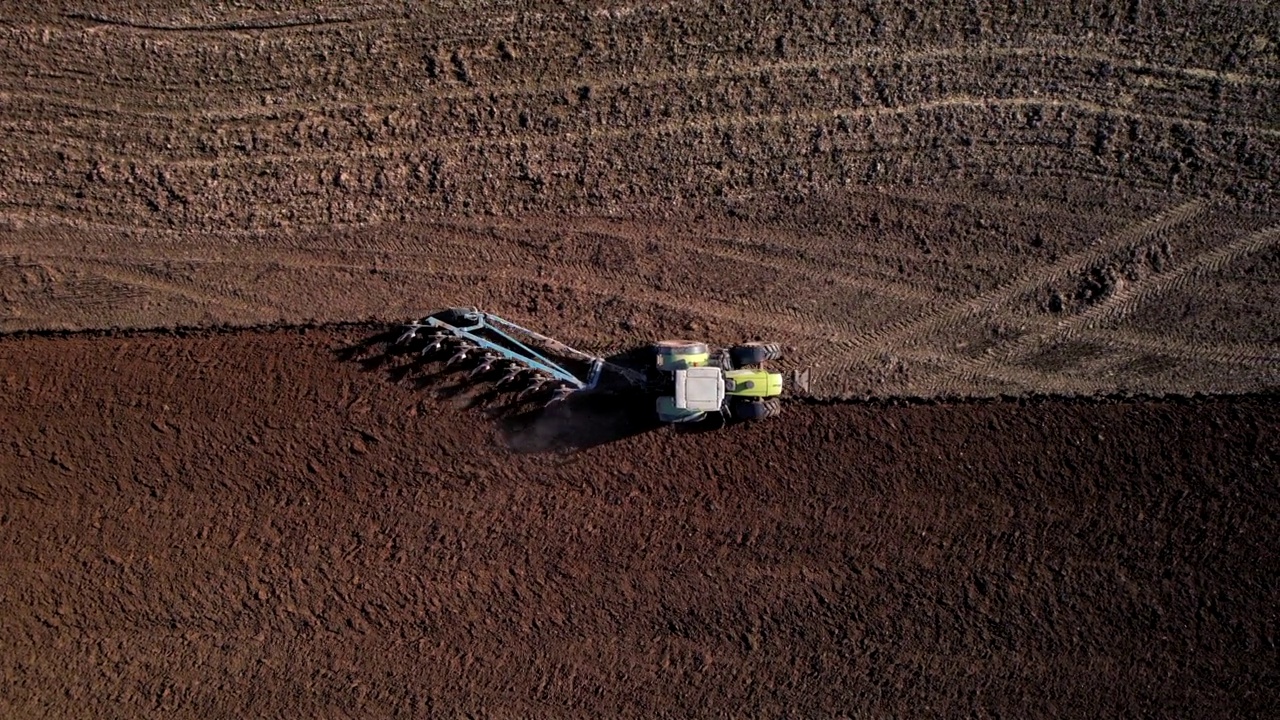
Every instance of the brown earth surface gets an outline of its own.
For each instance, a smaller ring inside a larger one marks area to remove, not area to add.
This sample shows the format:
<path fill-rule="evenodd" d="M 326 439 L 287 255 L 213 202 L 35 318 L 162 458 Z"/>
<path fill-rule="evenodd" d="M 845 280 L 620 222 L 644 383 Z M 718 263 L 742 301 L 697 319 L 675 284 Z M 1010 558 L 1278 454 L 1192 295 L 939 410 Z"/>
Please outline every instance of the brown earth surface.
<path fill-rule="evenodd" d="M 167 336 L 32 337 L 0 340 L 0 608 L 0 717 L 1088 717 L 1265 717 L 1280 703 L 1277 643 L 1280 405 L 1266 397 L 1120 402 L 1049 400 L 918 405 L 789 403 L 780 419 L 705 435 L 663 429 L 605 439 L 582 434 L 601 419 L 556 415 L 513 425 L 448 397 L 442 378 L 421 389 L 343 357 L 369 328 Z"/>
<path fill-rule="evenodd" d="M 0 331 L 407 319 L 441 307 L 470 304 L 542 327 L 601 352 L 681 332 L 725 343 L 759 335 L 790 345 L 793 366 L 812 368 L 815 397 L 986 396 L 1035 394 L 1252 392 L 1280 387 L 1280 218 L 1280 6 L 1273 2 L 828 2 L 222 3 L 131 0 L 97 8 L 76 0 L 51 0 L 0 9 Z"/>
<path fill-rule="evenodd" d="M 0 717 L 740 716 L 1263 717 L 1280 703 L 1277 639 L 1280 442 L 1280 4 L 1259 1 L 915 2 L 268 2 L 262 0 L 0 3 L 0 707 Z M 810 398 L 790 398 L 781 418 L 704 435 L 657 428 L 630 399 L 571 403 L 544 414 L 507 406 L 455 378 L 359 344 L 378 328 L 456 304 L 479 306 L 605 355 L 665 337 L 777 340 L 788 348 L 784 367 L 811 370 Z M 896 405 L 883 398 L 999 397 L 1022 400 Z M 1042 395 L 1147 396 L 1148 402 L 1045 400 Z M 320 329 L 213 331 L 207 327 L 311 323 Z M 171 334 L 121 334 L 121 329 L 196 327 Z"/>

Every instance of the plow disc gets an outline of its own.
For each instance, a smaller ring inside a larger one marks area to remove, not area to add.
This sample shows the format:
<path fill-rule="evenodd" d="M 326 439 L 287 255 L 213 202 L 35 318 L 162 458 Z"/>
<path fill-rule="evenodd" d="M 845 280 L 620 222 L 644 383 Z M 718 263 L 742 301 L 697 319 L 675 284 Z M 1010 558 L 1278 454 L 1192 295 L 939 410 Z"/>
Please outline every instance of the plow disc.
<path fill-rule="evenodd" d="M 418 349 L 421 356 L 446 355 L 445 368 L 465 368 L 472 363 L 467 373 L 468 380 L 480 380 L 500 372 L 493 388 L 516 393 L 516 402 L 540 400 L 548 405 L 563 401 L 574 393 L 595 388 L 605 361 L 493 315 L 470 309 L 451 309 L 405 325 L 394 344 L 411 349 Z M 584 378 L 566 368 L 565 360 L 553 360 L 548 351 L 537 349 L 534 345 L 555 348 L 555 354 L 587 366 Z"/>

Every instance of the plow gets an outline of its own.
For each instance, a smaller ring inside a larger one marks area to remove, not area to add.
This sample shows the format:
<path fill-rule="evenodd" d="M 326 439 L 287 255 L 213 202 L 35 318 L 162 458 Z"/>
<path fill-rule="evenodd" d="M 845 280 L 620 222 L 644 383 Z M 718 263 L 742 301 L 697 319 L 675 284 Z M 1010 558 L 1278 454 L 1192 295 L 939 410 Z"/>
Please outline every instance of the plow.
<path fill-rule="evenodd" d="M 578 393 L 638 390 L 653 394 L 656 417 L 664 423 L 695 423 L 716 415 L 725 419 L 756 421 L 779 414 L 785 382 L 781 373 L 771 371 L 767 364 L 782 358 L 782 349 L 777 343 L 751 342 L 718 349 L 698 341 L 665 340 L 654 343 L 645 363 L 638 367 L 609 360 L 571 347 L 555 339 L 495 315 L 470 308 L 450 308 L 404 325 L 394 345 L 429 359 L 444 360 L 445 366 L 465 370 L 469 379 L 478 382 L 493 382 L 496 390 L 514 392 L 517 402 L 538 402 L 546 406 L 561 403 Z M 792 373 L 792 386 L 805 391 L 804 374 Z"/>

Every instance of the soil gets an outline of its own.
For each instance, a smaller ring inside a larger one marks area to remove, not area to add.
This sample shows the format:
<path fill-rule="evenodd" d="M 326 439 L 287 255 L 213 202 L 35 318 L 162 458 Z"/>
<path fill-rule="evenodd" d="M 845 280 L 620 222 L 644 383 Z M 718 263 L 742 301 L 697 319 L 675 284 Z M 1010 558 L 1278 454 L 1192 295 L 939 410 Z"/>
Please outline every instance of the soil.
<path fill-rule="evenodd" d="M 0 331 L 191 326 L 374 319 L 399 322 L 449 305 L 475 305 L 605 352 L 692 330 L 718 344 L 759 337 L 788 345 L 794 364 L 811 369 L 815 397 L 988 397 L 1038 394 L 1260 392 L 1280 386 L 1277 186 L 1280 181 L 1280 11 L 1272 2 L 973 3 L 548 3 L 476 8 L 474 3 L 183 3 L 130 0 L 99 11 L 59 0 L 8 9 L 0 36 Z"/>
<path fill-rule="evenodd" d="M 0 339 L 0 478 L 0 607 L 0 715 L 11 717 L 475 716 L 482 717 L 879 717 L 1262 717 L 1280 702 L 1276 622 L 1280 490 L 1280 404 L 1267 397 L 1127 402 L 1053 400 L 919 404 L 788 404 L 780 418 L 703 435 L 656 429 L 585 437 L 564 414 L 515 425 L 449 394 L 450 382 L 431 367 L 399 379 L 347 356 L 372 329 Z"/>
<path fill-rule="evenodd" d="M 804 2 L 265 2 L 51 0 L 0 7 L 0 515 L 0 717 L 740 716 L 1258 717 L 1280 704 L 1276 628 L 1280 452 L 1280 6 L 1268 0 Z M 658 338 L 778 342 L 811 383 L 773 420 L 706 433 L 654 427 L 648 398 L 595 396 L 543 413 L 464 383 L 436 366 L 380 357 L 375 337 L 389 326 L 450 306 L 478 306 L 600 355 L 621 356 Z"/>

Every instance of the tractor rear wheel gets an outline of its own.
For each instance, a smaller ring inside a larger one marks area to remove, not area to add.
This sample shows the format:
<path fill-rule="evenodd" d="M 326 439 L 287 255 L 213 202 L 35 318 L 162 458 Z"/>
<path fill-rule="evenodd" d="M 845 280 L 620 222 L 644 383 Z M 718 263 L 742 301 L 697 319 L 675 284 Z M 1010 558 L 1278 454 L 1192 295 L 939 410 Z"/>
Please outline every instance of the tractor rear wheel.
<path fill-rule="evenodd" d="M 742 367 L 752 365 L 758 365 L 767 361 L 781 359 L 783 355 L 782 348 L 778 343 L 764 342 L 753 342 L 736 345 L 729 352 L 734 367 Z"/>
<path fill-rule="evenodd" d="M 660 354 L 677 355 L 690 355 L 703 354 L 708 352 L 707 344 L 699 342 L 682 340 L 663 340 L 654 344 L 655 351 Z"/>
<path fill-rule="evenodd" d="M 705 364 L 710 357 L 708 347 L 705 343 L 681 340 L 663 340 L 654 344 L 654 349 L 657 366 L 660 370 L 669 372 Z"/>
<path fill-rule="evenodd" d="M 732 409 L 733 415 L 737 420 L 754 421 L 761 420 L 779 415 L 781 411 L 781 402 L 775 398 L 761 400 L 741 401 L 734 404 Z"/>

